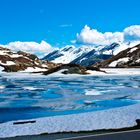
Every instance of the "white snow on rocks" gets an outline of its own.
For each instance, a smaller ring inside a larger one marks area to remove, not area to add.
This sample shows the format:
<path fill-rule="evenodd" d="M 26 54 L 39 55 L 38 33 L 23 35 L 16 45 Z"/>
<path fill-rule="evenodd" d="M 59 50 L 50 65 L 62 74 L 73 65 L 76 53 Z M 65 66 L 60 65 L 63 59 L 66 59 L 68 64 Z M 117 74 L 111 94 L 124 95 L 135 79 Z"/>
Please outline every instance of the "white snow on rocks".
<path fill-rule="evenodd" d="M 23 72 L 35 72 L 46 71 L 45 67 L 44 69 L 36 67 L 35 68 L 31 67 L 29 67 L 24 71 L 20 71 Z"/>
<path fill-rule="evenodd" d="M 3 65 L 14 65 L 16 64 L 12 61 L 6 61 L 6 63 L 2 63 L 0 60 L 0 64 Z"/>
<path fill-rule="evenodd" d="M 105 75 L 105 73 L 100 71 L 96 71 L 88 70 L 86 72 L 92 75 Z"/>
<path fill-rule="evenodd" d="M 140 59 L 136 60 L 137 64 L 138 63 L 140 62 Z"/>
<path fill-rule="evenodd" d="M 112 62 L 112 63 L 109 64 L 109 67 L 115 67 L 118 63 L 119 62 L 128 62 L 129 61 L 129 57 L 125 57 L 127 58 L 121 58 L 117 60 Z"/>
<path fill-rule="evenodd" d="M 6 55 L 7 54 L 5 50 L 3 51 L 4 50 L 0 50 L 0 55 Z"/>
<path fill-rule="evenodd" d="M 130 54 L 131 53 L 136 50 L 137 50 L 137 47 L 133 48 L 130 50 Z"/>
<path fill-rule="evenodd" d="M 13 55 L 8 55 L 12 58 L 24 57 L 22 56 L 24 55 L 15 54 L 11 54 Z"/>
<path fill-rule="evenodd" d="M 20 55 L 15 53 L 11 54 L 13 53 L 10 54 L 10 50 L 0 50 L 0 55 L 4 55 L 8 56 L 12 58 L 17 58 L 21 56 L 22 58 L 23 56 L 24 55 Z"/>

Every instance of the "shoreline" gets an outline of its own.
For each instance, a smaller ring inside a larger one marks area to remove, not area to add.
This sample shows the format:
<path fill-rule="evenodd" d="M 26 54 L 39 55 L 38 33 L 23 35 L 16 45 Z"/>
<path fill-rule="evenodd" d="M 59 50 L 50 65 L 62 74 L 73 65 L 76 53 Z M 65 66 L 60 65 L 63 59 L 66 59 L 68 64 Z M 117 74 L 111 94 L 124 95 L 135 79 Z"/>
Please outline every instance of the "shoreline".
<path fill-rule="evenodd" d="M 45 133 L 37 135 L 30 135 L 20 136 L 12 137 L 4 138 L 0 138 L 2 140 L 6 139 L 7 140 L 21 140 L 28 139 L 32 140 L 37 139 L 35 140 L 46 139 L 52 140 L 59 139 L 68 139 L 79 138 L 95 136 L 100 136 L 104 135 L 105 137 L 105 135 L 116 134 L 121 133 L 140 131 L 140 125 L 136 124 L 138 125 L 132 126 L 134 127 L 129 127 L 117 129 L 110 129 L 106 130 L 106 129 L 101 130 L 87 131 L 73 132 L 69 132 L 55 133 L 49 134 Z"/>
<path fill-rule="evenodd" d="M 0 124 L 0 138 L 12 137 L 26 135 L 37 135 L 45 133 L 52 134 L 50 133 L 67 132 L 73 132 L 88 131 L 106 129 L 118 129 L 127 127 L 131 127 L 136 125 L 136 119 L 140 119 L 140 112 L 139 107 L 140 109 L 140 104 L 134 104 L 136 105 L 132 105 L 125 107 L 121 107 L 114 109 L 110 109 L 102 111 L 91 112 L 85 113 L 76 114 L 61 116 L 46 117 L 42 118 L 33 119 L 29 120 L 36 120 L 36 123 L 32 123 L 24 124 L 13 125 L 13 121 L 8 122 Z"/>

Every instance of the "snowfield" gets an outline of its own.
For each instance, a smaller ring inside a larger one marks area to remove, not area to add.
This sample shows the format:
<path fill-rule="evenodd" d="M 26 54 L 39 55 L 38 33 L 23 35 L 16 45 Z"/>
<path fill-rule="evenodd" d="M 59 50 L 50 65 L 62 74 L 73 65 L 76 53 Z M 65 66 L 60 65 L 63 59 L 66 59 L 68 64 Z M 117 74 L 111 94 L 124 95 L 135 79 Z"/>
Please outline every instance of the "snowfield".
<path fill-rule="evenodd" d="M 69 115 L 60 116 L 48 117 L 45 118 L 31 119 L 36 121 L 37 122 L 33 123 L 13 125 L 13 121 L 1 124 L 0 125 L 0 137 L 2 138 L 7 137 L 11 137 L 25 135 L 34 135 L 38 134 L 47 133 L 68 132 L 72 131 L 74 132 L 85 131 L 89 131 L 93 130 L 119 128 L 128 127 L 136 125 L 136 124 L 135 120 L 140 118 L 140 104 L 137 104 L 129 106 L 106 110 L 93 112 Z"/>
<path fill-rule="evenodd" d="M 51 61 L 55 63 L 62 63 L 67 64 L 71 62 L 73 63 L 84 64 L 81 62 L 87 59 L 91 61 L 94 57 L 94 56 L 98 57 L 99 56 L 106 55 L 110 56 L 111 55 L 116 55 L 120 52 L 125 50 L 125 49 L 132 48 L 131 50 L 130 49 L 130 53 L 137 50 L 131 47 L 137 46 L 136 45 L 140 44 L 140 41 L 133 41 L 130 43 L 127 42 L 123 43 L 114 43 L 114 48 L 112 44 L 108 45 L 102 45 L 98 46 L 94 45 L 82 46 L 78 48 L 73 45 L 68 45 L 63 48 L 59 49 L 58 48 L 51 52 L 50 53 L 50 54 L 43 58 L 50 61 Z"/>
<path fill-rule="evenodd" d="M 122 58 L 112 62 L 112 63 L 109 64 L 109 67 L 116 67 L 119 61 L 120 62 L 128 62 L 129 61 L 129 57 L 125 57 L 127 58 Z"/>

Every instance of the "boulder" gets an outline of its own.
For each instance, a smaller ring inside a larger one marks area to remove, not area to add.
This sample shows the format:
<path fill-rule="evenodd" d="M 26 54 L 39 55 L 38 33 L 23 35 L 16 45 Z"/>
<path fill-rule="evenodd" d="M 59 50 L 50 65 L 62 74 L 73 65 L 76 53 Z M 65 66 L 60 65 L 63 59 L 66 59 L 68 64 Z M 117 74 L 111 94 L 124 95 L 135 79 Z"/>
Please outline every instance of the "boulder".
<path fill-rule="evenodd" d="M 94 67 L 86 67 L 76 64 L 62 64 L 60 65 L 55 67 L 48 70 L 42 73 L 45 75 L 51 74 L 58 71 L 63 70 L 65 70 L 61 72 L 64 74 L 82 74 L 83 75 L 90 74 L 86 71 L 89 70 L 102 71 L 98 68 Z"/>

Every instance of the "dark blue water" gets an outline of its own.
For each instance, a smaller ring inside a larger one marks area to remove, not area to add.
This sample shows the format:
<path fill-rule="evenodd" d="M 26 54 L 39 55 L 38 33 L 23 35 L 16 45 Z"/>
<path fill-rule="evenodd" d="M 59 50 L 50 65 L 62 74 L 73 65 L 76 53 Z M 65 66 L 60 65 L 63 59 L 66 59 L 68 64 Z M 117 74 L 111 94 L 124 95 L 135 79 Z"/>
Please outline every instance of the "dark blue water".
<path fill-rule="evenodd" d="M 103 110 L 125 106 L 134 104 L 139 103 L 139 100 L 135 97 L 139 97 L 140 93 L 140 76 L 80 76 L 76 77 L 72 76 L 53 76 L 55 77 L 48 76 L 44 76 L 23 74 L 19 74 L 12 76 L 14 74 L 1 74 L 0 77 L 0 123 L 13 120 L 18 120 L 35 118 L 42 117 L 59 115 L 63 115 L 79 113 L 86 112 L 94 111 Z"/>

